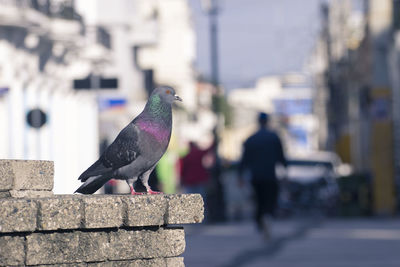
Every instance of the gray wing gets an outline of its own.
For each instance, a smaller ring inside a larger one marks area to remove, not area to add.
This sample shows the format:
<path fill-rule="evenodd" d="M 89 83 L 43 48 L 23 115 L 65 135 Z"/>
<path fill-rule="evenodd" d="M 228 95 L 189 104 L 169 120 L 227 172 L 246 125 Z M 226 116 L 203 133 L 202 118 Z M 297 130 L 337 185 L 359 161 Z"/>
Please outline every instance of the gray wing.
<path fill-rule="evenodd" d="M 131 123 L 123 129 L 119 134 L 114 141 L 105 151 L 98 160 L 83 173 L 81 175 L 78 179 L 84 181 L 86 181 L 90 177 L 100 175 L 117 169 L 129 164 L 135 160 L 140 154 L 139 145 L 139 136 L 137 127 Z"/>
<path fill-rule="evenodd" d="M 138 130 L 136 126 L 131 123 L 126 127 L 122 130 L 115 140 L 106 150 L 102 156 L 102 160 L 104 165 L 108 168 L 117 169 L 121 167 L 129 164 L 135 160 L 140 154 L 139 147 L 139 139 Z"/>

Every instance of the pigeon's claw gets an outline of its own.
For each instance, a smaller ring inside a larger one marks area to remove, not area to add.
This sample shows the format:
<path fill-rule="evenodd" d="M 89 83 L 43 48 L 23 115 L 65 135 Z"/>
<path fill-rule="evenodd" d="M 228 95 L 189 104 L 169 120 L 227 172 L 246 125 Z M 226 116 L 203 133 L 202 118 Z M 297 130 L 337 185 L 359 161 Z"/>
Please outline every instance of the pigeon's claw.
<path fill-rule="evenodd" d="M 146 191 L 148 192 L 147 193 L 152 195 L 157 194 L 162 194 L 162 192 L 154 191 L 150 189 Z"/>
<path fill-rule="evenodd" d="M 139 192 L 135 192 L 135 191 L 132 185 L 128 185 L 130 186 L 130 191 L 131 195 L 143 195 L 143 193 Z"/>

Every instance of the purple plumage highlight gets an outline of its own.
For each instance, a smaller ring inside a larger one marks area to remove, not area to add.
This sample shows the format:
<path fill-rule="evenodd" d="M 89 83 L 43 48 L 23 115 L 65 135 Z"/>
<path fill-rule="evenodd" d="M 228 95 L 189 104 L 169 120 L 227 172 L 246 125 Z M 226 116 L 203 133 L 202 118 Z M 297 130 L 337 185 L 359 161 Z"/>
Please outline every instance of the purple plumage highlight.
<path fill-rule="evenodd" d="M 150 134 L 155 137 L 155 139 L 159 142 L 161 142 L 169 139 L 171 133 L 169 129 L 161 125 L 156 123 L 152 123 L 151 121 L 138 121 L 137 124 L 140 129 Z"/>

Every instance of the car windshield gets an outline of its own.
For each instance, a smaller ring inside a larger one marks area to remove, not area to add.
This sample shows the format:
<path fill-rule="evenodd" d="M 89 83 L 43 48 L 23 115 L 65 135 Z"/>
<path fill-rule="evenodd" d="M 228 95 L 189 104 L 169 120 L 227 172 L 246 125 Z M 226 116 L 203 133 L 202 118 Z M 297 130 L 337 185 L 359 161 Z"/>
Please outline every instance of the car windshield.
<path fill-rule="evenodd" d="M 288 166 L 297 166 L 312 167 L 319 166 L 331 169 L 333 169 L 333 164 L 332 162 L 324 161 L 305 160 L 304 160 L 288 160 Z"/>
<path fill-rule="evenodd" d="M 326 177 L 327 173 L 333 170 L 333 163 L 328 161 L 309 160 L 299 159 L 292 159 L 288 161 L 288 166 L 286 174 L 288 179 L 294 181 L 302 183 L 306 183 L 316 181 L 322 177 Z"/>

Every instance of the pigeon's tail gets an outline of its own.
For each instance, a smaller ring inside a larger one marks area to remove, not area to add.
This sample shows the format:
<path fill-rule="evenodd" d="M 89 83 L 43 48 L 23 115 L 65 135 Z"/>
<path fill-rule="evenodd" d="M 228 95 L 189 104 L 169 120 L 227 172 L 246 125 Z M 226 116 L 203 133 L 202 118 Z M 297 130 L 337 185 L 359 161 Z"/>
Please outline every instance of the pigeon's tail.
<path fill-rule="evenodd" d="M 80 186 L 75 192 L 75 193 L 88 194 L 92 194 L 94 193 L 100 188 L 108 181 L 112 178 L 111 177 L 110 173 L 106 173 L 106 174 L 98 176 L 91 177 L 86 180 L 85 183 Z"/>
<path fill-rule="evenodd" d="M 82 173 L 78 179 L 84 182 L 90 178 L 94 176 L 99 176 L 104 174 L 110 171 L 111 169 L 104 166 L 103 161 L 103 157 L 100 157 L 100 159 L 90 166 L 87 170 Z"/>

